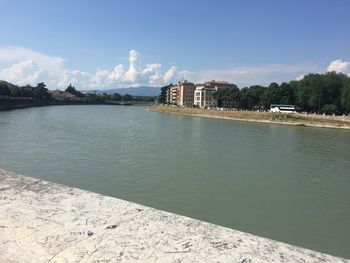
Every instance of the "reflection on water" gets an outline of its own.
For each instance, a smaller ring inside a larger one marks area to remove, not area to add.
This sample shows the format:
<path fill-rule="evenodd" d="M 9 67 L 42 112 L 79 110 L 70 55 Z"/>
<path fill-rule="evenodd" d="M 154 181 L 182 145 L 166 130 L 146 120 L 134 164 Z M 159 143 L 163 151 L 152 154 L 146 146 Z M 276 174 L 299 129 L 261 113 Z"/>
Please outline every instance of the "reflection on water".
<path fill-rule="evenodd" d="M 260 124 L 201 118 L 196 118 L 150 112 L 141 107 L 89 106 L 59 106 L 0 112 L 0 167 L 18 172 L 128 200 L 252 233 L 349 258 L 350 230 L 350 131 Z"/>

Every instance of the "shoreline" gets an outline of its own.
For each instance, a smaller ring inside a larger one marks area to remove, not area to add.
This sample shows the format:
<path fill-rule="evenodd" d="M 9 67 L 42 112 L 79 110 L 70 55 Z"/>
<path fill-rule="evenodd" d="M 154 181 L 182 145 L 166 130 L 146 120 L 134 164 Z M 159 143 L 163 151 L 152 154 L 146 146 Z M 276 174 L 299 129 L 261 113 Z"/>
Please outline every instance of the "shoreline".
<path fill-rule="evenodd" d="M 342 129 L 350 129 L 350 120 L 346 121 L 330 119 L 325 119 L 321 117 L 317 117 L 306 115 L 291 115 L 262 112 L 240 111 L 227 111 L 191 108 L 186 108 L 167 106 L 154 105 L 147 108 L 149 111 L 173 114 L 177 115 L 197 117 L 219 119 L 235 121 L 239 121 L 261 123 L 274 124 L 287 125 L 309 127 L 327 128 Z"/>
<path fill-rule="evenodd" d="M 0 99 L 0 111 L 6 111 L 19 109 L 34 108 L 38 107 L 55 106 L 76 105 L 102 105 L 102 103 L 90 103 L 83 101 L 68 101 L 52 100 L 48 100 L 26 99 Z"/>
<path fill-rule="evenodd" d="M 136 101 L 126 102 L 124 103 L 120 101 L 112 102 L 114 101 L 108 102 L 110 101 L 103 103 L 98 103 L 79 101 L 53 101 L 27 100 L 24 104 L 22 100 L 20 103 L 5 103 L 4 101 L 0 100 L 0 112 L 3 111 L 7 111 L 21 109 L 22 109 L 51 106 L 69 106 L 98 105 L 119 106 L 150 106 L 150 103 L 145 103 Z"/>

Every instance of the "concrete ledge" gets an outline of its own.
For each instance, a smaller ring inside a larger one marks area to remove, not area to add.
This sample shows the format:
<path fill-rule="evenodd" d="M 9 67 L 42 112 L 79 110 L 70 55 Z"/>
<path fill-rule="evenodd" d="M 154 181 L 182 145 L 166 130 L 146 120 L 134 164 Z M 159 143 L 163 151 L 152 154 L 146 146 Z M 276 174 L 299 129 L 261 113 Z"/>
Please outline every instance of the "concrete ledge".
<path fill-rule="evenodd" d="M 0 169 L 0 262 L 242 262 L 350 262 L 347 260 L 241 232 L 136 204 L 86 191 L 12 173 Z"/>

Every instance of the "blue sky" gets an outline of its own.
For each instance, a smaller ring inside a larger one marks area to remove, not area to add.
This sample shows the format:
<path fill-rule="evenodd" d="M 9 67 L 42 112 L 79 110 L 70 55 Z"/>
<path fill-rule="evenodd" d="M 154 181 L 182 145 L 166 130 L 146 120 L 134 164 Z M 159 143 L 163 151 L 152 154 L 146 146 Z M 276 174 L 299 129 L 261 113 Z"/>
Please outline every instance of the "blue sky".
<path fill-rule="evenodd" d="M 309 72 L 323 72 L 334 70 L 350 74 L 350 0 L 258 1 L 181 1 L 160 0 L 134 1 L 35 1 L 0 0 L 1 13 L 0 20 L 0 78 L 20 84 L 45 81 L 50 88 L 63 88 L 71 82 L 79 88 L 103 88 L 146 85 L 158 86 L 186 78 L 195 82 L 202 82 L 213 78 L 235 82 L 241 87 L 254 84 L 267 84 L 272 81 L 282 82 L 298 78 Z"/>

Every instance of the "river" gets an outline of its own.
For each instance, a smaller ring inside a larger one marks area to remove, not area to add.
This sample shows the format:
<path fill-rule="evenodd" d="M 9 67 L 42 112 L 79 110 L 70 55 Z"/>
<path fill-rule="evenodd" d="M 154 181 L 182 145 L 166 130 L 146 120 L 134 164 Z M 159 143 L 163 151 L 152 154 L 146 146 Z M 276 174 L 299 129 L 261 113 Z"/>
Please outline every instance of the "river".
<path fill-rule="evenodd" d="M 110 106 L 91 106 L 53 106 L 0 112 L 0 167 L 9 170 L 135 202 L 243 231 L 350 259 L 350 131 L 333 129 L 289 126 L 189 117 L 147 111 L 144 107 Z"/>

